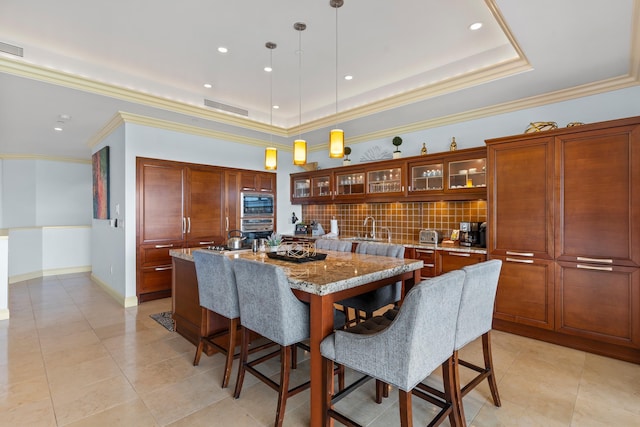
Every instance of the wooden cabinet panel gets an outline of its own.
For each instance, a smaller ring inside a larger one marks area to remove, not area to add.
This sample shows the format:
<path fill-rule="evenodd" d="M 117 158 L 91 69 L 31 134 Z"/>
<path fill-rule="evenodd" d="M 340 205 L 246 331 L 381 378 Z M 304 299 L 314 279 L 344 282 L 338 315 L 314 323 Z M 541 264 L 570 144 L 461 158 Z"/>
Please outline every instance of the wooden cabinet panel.
<path fill-rule="evenodd" d="M 182 240 L 184 236 L 183 190 L 186 180 L 184 168 L 167 162 L 157 162 L 138 160 L 138 227 L 139 233 L 138 240 L 139 244 L 168 241 Z"/>
<path fill-rule="evenodd" d="M 625 346 L 640 348 L 640 268 L 608 266 L 608 267 L 560 262 L 557 269 L 556 286 L 556 329 L 561 332 Z"/>
<path fill-rule="evenodd" d="M 558 202 L 556 259 L 567 261 L 578 261 L 588 259 L 598 263 L 636 266 L 640 265 L 639 245 L 631 242 L 639 236 L 640 209 L 638 204 L 640 199 L 640 126 L 625 126 L 613 130 L 607 129 L 556 137 L 556 153 L 559 163 L 560 190 L 558 194 Z"/>
<path fill-rule="evenodd" d="M 532 257 L 547 259 L 553 259 L 554 227 L 553 219 L 554 163 L 553 138 L 545 137 L 512 144 L 489 144 L 488 149 L 489 184 L 488 193 L 488 253 L 493 256 L 518 255 L 528 254 Z"/>
<path fill-rule="evenodd" d="M 240 214 L 240 178 L 241 172 L 232 170 L 225 173 L 225 184 L 226 188 L 225 193 L 226 198 L 225 203 L 226 208 L 225 215 L 225 225 L 224 230 L 227 237 L 230 230 L 241 229 Z"/>
<path fill-rule="evenodd" d="M 247 191 L 270 192 L 274 192 L 276 187 L 275 182 L 275 174 L 271 173 L 266 173 L 247 171 L 241 172 L 241 189 Z"/>
<path fill-rule="evenodd" d="M 437 260 L 436 262 L 438 275 L 451 271 L 460 269 L 465 266 L 479 263 L 486 260 L 486 255 L 477 253 L 460 252 L 443 250 L 437 250 Z"/>
<path fill-rule="evenodd" d="M 140 294 L 151 293 L 161 291 L 167 291 L 167 295 L 164 295 L 165 297 L 170 295 L 169 293 L 171 281 L 172 268 L 171 263 L 163 265 L 160 265 L 152 267 L 146 267 L 142 269 L 140 280 L 138 286 L 138 293 Z M 165 285 L 169 283 L 169 288 Z"/>
<path fill-rule="evenodd" d="M 494 312 L 495 318 L 546 329 L 553 329 L 554 325 L 553 311 L 554 307 L 554 262 L 547 260 L 491 257 L 503 260 L 496 297 Z"/>
<path fill-rule="evenodd" d="M 151 246 L 147 245 L 143 245 L 139 247 L 140 258 L 140 262 L 142 266 L 146 267 L 154 265 L 166 265 L 171 264 L 171 257 L 168 252 L 172 249 L 178 249 L 182 247 L 182 242 L 174 242 L 176 243 L 156 244 Z"/>
<path fill-rule="evenodd" d="M 196 246 L 209 245 L 213 242 L 220 243 L 226 239 L 225 226 L 224 171 L 220 169 L 204 169 L 190 168 L 187 207 L 187 238 L 189 242 L 188 246 Z"/>
<path fill-rule="evenodd" d="M 430 249 L 422 249 L 416 248 L 412 250 L 410 258 L 422 260 L 424 264 L 423 268 L 421 270 L 421 277 L 435 277 L 437 274 L 437 261 L 436 250 Z"/>

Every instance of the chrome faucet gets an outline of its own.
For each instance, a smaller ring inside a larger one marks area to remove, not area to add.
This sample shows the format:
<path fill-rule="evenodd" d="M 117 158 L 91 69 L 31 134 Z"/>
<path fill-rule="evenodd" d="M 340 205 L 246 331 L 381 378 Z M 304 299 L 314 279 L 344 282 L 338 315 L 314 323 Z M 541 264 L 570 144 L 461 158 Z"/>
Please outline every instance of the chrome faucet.
<path fill-rule="evenodd" d="M 364 227 L 366 227 L 369 219 L 371 219 L 372 223 L 371 236 L 372 240 L 376 238 L 376 222 L 375 218 L 371 216 L 367 216 L 364 221 L 363 226 Z"/>
<path fill-rule="evenodd" d="M 390 244 L 391 243 L 392 237 L 392 235 L 389 227 L 383 226 L 379 228 L 382 229 L 386 231 L 387 233 L 387 240 Z"/>

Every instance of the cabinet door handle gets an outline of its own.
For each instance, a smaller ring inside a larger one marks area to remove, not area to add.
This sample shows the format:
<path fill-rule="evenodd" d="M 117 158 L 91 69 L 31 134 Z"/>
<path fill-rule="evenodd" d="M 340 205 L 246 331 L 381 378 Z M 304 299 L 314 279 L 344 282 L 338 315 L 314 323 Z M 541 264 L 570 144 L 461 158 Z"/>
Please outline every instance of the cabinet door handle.
<path fill-rule="evenodd" d="M 436 266 L 433 264 L 424 264 L 424 267 L 428 267 L 432 268 Z"/>
<path fill-rule="evenodd" d="M 182 233 L 185 234 L 186 232 L 186 219 L 187 218 L 183 217 L 183 222 Z"/>
<path fill-rule="evenodd" d="M 214 241 L 200 241 L 199 244 L 202 245 L 212 245 L 216 242 Z"/>
<path fill-rule="evenodd" d="M 153 270 L 158 271 L 162 271 L 171 270 L 172 268 L 171 266 L 168 266 L 164 267 L 157 267 Z"/>
<path fill-rule="evenodd" d="M 227 217 L 229 216 L 225 217 L 225 231 L 229 232 L 229 217 Z"/>
<path fill-rule="evenodd" d="M 589 265 L 577 264 L 577 268 L 580 269 L 598 270 L 601 271 L 613 271 L 613 268 L 611 267 L 590 266 Z"/>
<path fill-rule="evenodd" d="M 403 185 L 401 188 L 402 193 L 403 192 L 405 191 L 405 187 Z"/>
<path fill-rule="evenodd" d="M 527 257 L 532 257 L 535 255 L 532 253 L 516 252 L 512 251 L 508 251 L 507 250 L 506 255 L 520 256 Z"/>
<path fill-rule="evenodd" d="M 449 252 L 448 252 L 448 255 L 462 257 L 470 257 L 470 254 L 468 253 Z"/>
<path fill-rule="evenodd" d="M 614 260 L 610 259 L 601 259 L 582 257 L 577 257 L 577 261 L 588 262 L 603 263 L 612 264 Z"/>
<path fill-rule="evenodd" d="M 534 262 L 534 260 L 527 260 L 508 258 L 507 256 L 506 261 L 511 262 L 520 263 L 533 264 Z"/>
<path fill-rule="evenodd" d="M 416 253 L 432 254 L 435 252 L 432 250 L 420 250 L 416 249 Z"/>
<path fill-rule="evenodd" d="M 410 186 L 408 186 L 408 192 L 411 192 L 412 191 L 412 187 Z"/>
<path fill-rule="evenodd" d="M 187 221 L 188 225 L 187 233 L 190 233 L 191 231 L 190 232 L 191 228 L 191 224 L 190 217 L 187 217 Z"/>
<path fill-rule="evenodd" d="M 172 244 L 167 244 L 161 245 L 163 244 L 159 244 L 154 246 L 156 247 L 154 248 L 172 248 L 175 246 Z"/>

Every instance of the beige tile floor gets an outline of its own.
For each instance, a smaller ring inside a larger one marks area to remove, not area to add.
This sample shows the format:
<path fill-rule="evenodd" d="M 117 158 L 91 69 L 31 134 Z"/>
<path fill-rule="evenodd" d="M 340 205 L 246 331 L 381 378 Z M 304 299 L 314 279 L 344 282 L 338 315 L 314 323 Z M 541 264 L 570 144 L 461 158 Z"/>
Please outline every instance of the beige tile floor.
<path fill-rule="evenodd" d="M 89 279 L 88 273 L 43 278 L 10 285 L 9 295 L 11 319 L 0 321 L 0 426 L 236 426 L 247 427 L 272 425 L 275 414 L 275 392 L 247 375 L 240 400 L 231 398 L 236 372 L 228 389 L 220 389 L 223 361 L 221 356 L 203 357 L 198 367 L 191 366 L 195 347 L 177 334 L 169 332 L 148 316 L 153 313 L 170 310 L 170 299 L 149 302 L 125 310 Z M 499 332 L 493 332 L 494 358 L 503 407 L 495 408 L 490 401 L 488 387 L 484 384 L 467 396 L 464 403 L 468 424 L 474 426 L 640 426 L 640 366 Z M 397 392 L 379 406 L 373 402 L 373 381 L 339 403 L 364 425 L 378 427 L 398 425 Z M 308 426 L 308 395 L 307 391 L 289 400 L 285 420 L 285 426 Z M 425 425 L 427 416 L 436 410 L 419 399 L 414 399 L 414 416 L 418 425 Z M 463 350 L 463 357 L 478 361 L 480 345 L 476 341 Z M 306 360 L 295 373 L 296 378 L 304 377 Z M 268 367 L 275 374 L 279 368 L 275 359 Z M 438 382 L 435 374 L 428 381 Z"/>

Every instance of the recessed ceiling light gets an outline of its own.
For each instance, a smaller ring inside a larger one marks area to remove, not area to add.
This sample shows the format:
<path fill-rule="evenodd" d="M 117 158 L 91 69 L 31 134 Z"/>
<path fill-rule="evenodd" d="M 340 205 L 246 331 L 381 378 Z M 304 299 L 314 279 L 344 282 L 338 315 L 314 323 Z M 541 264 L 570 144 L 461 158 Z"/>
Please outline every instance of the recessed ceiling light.
<path fill-rule="evenodd" d="M 353 76 L 351 75 L 348 75 L 344 76 L 344 79 L 347 80 L 352 80 L 353 78 Z"/>
<path fill-rule="evenodd" d="M 279 105 L 273 105 L 273 107 L 271 108 L 275 109 L 279 109 L 280 108 Z"/>
<path fill-rule="evenodd" d="M 54 130 L 60 132 L 64 129 L 60 127 L 54 127 Z"/>
<path fill-rule="evenodd" d="M 267 72 L 271 72 L 274 70 L 271 67 L 267 66 L 268 67 L 264 67 L 264 71 Z"/>
<path fill-rule="evenodd" d="M 208 83 L 206 83 L 205 82 L 204 87 L 208 89 L 212 88 L 212 85 Z"/>
<path fill-rule="evenodd" d="M 223 46 L 219 47 L 218 48 L 218 52 L 221 53 L 227 53 L 228 51 L 229 50 L 225 47 L 221 47 Z"/>
<path fill-rule="evenodd" d="M 478 22 L 471 24 L 469 27 L 469 29 L 474 31 L 479 29 L 484 25 L 480 22 Z"/>
<path fill-rule="evenodd" d="M 71 119 L 71 116 L 67 114 L 60 114 L 59 117 L 59 121 L 61 121 L 63 122 Z"/>

